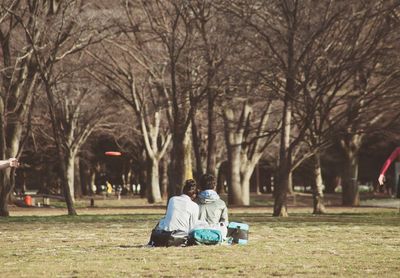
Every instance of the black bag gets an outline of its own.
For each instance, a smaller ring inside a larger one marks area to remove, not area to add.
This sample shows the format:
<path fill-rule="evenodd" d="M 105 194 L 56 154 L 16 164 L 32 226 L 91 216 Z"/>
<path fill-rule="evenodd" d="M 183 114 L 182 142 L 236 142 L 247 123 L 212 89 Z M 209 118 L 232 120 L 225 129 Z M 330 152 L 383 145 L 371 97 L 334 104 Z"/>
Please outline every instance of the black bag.
<path fill-rule="evenodd" d="M 187 244 L 188 238 L 188 234 L 185 232 L 177 230 L 178 231 L 168 231 L 153 229 L 151 234 L 150 243 L 152 246 L 159 247 L 181 246 L 186 246 Z"/>
<path fill-rule="evenodd" d="M 248 242 L 249 225 L 244 223 L 236 222 L 230 222 L 228 225 L 228 231 L 227 236 L 228 242 L 232 243 L 233 244 L 247 244 Z"/>

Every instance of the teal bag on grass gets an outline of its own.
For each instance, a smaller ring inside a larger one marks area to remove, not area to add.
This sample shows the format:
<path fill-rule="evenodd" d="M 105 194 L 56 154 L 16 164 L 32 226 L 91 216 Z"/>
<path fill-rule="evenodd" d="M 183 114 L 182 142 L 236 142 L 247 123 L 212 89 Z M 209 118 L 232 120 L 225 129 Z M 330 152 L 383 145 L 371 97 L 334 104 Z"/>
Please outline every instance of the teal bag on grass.
<path fill-rule="evenodd" d="M 220 231 L 219 230 L 211 229 L 193 229 L 189 234 L 189 238 L 188 243 L 192 245 L 214 245 L 218 244 L 222 242 L 222 235 Z"/>

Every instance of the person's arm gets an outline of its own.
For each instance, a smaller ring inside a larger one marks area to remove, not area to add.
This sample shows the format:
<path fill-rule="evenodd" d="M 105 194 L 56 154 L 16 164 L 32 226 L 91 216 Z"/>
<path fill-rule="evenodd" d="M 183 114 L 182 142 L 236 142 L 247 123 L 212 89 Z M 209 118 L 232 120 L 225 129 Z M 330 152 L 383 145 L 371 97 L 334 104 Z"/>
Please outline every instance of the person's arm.
<path fill-rule="evenodd" d="M 5 169 L 9 167 L 18 167 L 19 164 L 17 159 L 15 158 L 10 158 L 6 160 L 0 160 L 0 170 Z"/>
<path fill-rule="evenodd" d="M 400 155 L 400 147 L 399 147 L 395 149 L 385 162 L 382 167 L 380 173 L 378 180 L 379 184 L 382 186 L 385 180 L 385 174 L 388 169 L 393 161 Z"/>
<path fill-rule="evenodd" d="M 222 210 L 220 221 L 221 222 L 228 223 L 228 210 L 226 204 L 225 204 L 224 208 Z"/>
<path fill-rule="evenodd" d="M 158 227 L 161 230 L 169 230 L 170 222 L 171 224 L 172 214 L 174 209 L 175 203 L 175 198 L 173 197 L 171 197 L 168 202 L 168 203 L 165 215 L 164 216 L 159 222 Z"/>
<path fill-rule="evenodd" d="M 196 226 L 199 221 L 199 207 L 196 203 L 192 202 L 196 205 L 192 207 L 194 208 L 193 209 L 190 221 L 190 226 L 188 230 L 189 232 L 196 227 Z"/>

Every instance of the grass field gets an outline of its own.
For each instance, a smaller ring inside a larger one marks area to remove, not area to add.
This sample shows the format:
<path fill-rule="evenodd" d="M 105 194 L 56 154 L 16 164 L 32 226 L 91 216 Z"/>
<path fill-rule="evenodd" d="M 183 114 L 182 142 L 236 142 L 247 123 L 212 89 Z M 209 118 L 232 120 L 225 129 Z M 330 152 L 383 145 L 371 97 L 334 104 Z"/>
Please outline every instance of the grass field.
<path fill-rule="evenodd" d="M 150 232 L 164 212 L 164 208 L 154 207 L 152 208 L 109 208 L 79 209 L 77 217 L 64 216 L 65 209 L 28 209 L 12 212 L 12 217 L 0 219 L 0 277 L 218 277 L 222 276 L 235 277 L 265 277 L 272 276 L 295 277 L 325 277 L 330 276 L 353 277 L 400 277 L 400 214 L 396 208 L 329 208 L 329 215 L 313 216 L 310 208 L 292 208 L 289 218 L 272 218 L 270 207 L 247 208 L 230 208 L 230 220 L 243 221 L 251 226 L 249 245 L 235 246 L 198 246 L 182 248 L 145 248 Z"/>

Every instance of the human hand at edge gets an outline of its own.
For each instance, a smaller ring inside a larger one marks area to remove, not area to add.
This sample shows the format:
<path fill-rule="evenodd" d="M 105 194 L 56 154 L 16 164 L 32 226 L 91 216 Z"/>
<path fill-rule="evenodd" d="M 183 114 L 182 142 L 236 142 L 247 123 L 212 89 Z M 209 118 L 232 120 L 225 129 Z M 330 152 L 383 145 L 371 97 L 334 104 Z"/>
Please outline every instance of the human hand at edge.
<path fill-rule="evenodd" d="M 17 158 L 9 158 L 8 161 L 10 165 L 10 167 L 15 167 L 15 168 L 19 166 L 19 162 Z"/>
<path fill-rule="evenodd" d="M 381 174 L 381 176 L 380 174 L 378 179 L 379 185 L 383 186 L 382 185 L 384 184 L 385 180 L 385 176 Z"/>

